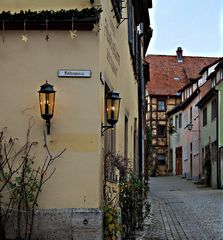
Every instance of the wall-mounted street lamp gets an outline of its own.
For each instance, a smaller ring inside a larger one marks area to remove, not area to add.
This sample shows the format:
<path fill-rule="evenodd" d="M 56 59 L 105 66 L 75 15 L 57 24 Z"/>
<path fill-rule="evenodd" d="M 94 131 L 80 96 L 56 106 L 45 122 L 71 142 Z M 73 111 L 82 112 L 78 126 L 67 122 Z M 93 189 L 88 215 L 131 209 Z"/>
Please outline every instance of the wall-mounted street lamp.
<path fill-rule="evenodd" d="M 200 130 L 193 130 L 193 124 L 191 122 L 187 124 L 185 128 L 186 128 L 191 132 L 200 132 Z"/>
<path fill-rule="evenodd" d="M 55 98 L 55 93 L 56 91 L 54 90 L 52 85 L 50 85 L 46 80 L 46 83 L 41 86 L 40 85 L 39 96 L 39 101 L 41 114 L 42 118 L 46 120 L 47 132 L 47 134 L 50 134 L 50 120 L 53 116 L 54 112 Z"/>
<path fill-rule="evenodd" d="M 121 98 L 119 97 L 119 93 L 117 92 L 112 91 L 108 93 L 105 100 L 107 101 L 105 102 L 106 108 L 106 116 L 107 122 L 111 125 L 107 126 L 102 124 L 101 129 L 101 134 L 103 135 L 104 132 L 110 128 L 113 128 L 114 126 L 118 121 L 120 105 Z"/>

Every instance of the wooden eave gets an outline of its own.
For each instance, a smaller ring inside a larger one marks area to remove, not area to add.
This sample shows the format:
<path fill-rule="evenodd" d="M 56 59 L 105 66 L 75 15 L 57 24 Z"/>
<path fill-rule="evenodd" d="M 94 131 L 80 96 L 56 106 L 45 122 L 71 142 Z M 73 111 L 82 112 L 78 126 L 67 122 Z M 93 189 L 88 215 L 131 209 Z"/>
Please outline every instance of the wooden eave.
<path fill-rule="evenodd" d="M 135 11 L 135 21 L 136 25 L 140 24 L 141 22 L 146 23 L 144 24 L 148 26 L 150 25 L 150 21 L 148 9 L 152 7 L 152 1 L 146 0 L 133 0 L 133 3 Z"/>
<path fill-rule="evenodd" d="M 149 97 L 158 98 L 163 98 L 167 99 L 168 98 L 181 98 L 181 96 L 175 95 L 163 95 L 153 94 L 149 94 Z"/>
<path fill-rule="evenodd" d="M 216 76 L 216 71 L 214 71 L 208 75 L 207 80 L 212 79 Z"/>
<path fill-rule="evenodd" d="M 220 68 L 223 69 L 223 61 L 222 60 L 220 61 L 219 62 L 215 68 L 215 71 L 219 70 Z"/>

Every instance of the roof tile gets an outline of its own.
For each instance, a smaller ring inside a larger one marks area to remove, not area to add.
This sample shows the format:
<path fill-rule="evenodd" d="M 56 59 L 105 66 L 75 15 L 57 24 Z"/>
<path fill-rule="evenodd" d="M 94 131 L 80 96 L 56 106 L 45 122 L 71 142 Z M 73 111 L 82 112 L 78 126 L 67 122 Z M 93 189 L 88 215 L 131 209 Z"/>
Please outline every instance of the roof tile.
<path fill-rule="evenodd" d="M 202 69 L 207 65 L 211 64 L 220 58 L 213 57 L 207 57 L 187 56 L 183 56 L 183 62 L 178 62 L 176 56 L 168 55 L 148 55 L 145 60 L 149 63 L 150 71 L 150 81 L 147 82 L 147 89 L 150 95 L 176 95 L 177 91 L 187 84 L 192 80 L 199 78 L 199 74 Z"/>

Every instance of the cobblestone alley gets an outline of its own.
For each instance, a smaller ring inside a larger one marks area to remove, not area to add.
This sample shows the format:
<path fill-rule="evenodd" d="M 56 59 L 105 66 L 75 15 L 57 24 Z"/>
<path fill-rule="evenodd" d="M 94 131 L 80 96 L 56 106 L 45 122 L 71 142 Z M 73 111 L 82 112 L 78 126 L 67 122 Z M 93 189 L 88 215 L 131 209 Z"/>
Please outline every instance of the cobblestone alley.
<path fill-rule="evenodd" d="M 152 203 L 151 221 L 149 223 L 147 231 L 141 239 L 149 240 L 150 239 L 158 240 L 167 239 L 176 239 L 174 240 L 183 239 L 203 239 L 214 240 L 223 239 L 223 190 L 216 190 L 199 185 L 196 185 L 191 181 L 186 180 L 179 177 L 155 177 L 150 179 L 150 196 Z"/>

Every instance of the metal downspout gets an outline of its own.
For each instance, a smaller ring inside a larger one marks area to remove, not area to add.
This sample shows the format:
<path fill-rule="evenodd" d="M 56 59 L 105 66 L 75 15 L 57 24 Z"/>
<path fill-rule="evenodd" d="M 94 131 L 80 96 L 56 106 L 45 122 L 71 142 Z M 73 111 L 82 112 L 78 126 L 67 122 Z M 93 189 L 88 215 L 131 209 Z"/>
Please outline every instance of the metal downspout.
<path fill-rule="evenodd" d="M 138 123 L 139 135 L 139 158 L 139 176 L 143 178 L 144 174 L 144 130 L 143 119 L 144 101 L 144 81 L 142 65 L 142 58 L 140 44 L 141 36 L 139 35 L 137 39 L 138 57 L 139 76 L 138 93 L 138 111 L 139 119 Z"/>
<path fill-rule="evenodd" d="M 217 189 L 221 189 L 221 160 L 219 155 L 221 154 L 221 148 L 219 148 L 219 107 L 218 109 L 219 105 L 219 90 L 217 90 L 217 94 L 215 95 L 217 95 L 216 100 L 217 108 L 216 125 L 216 132 L 217 146 L 218 150 L 217 148 Z"/>

